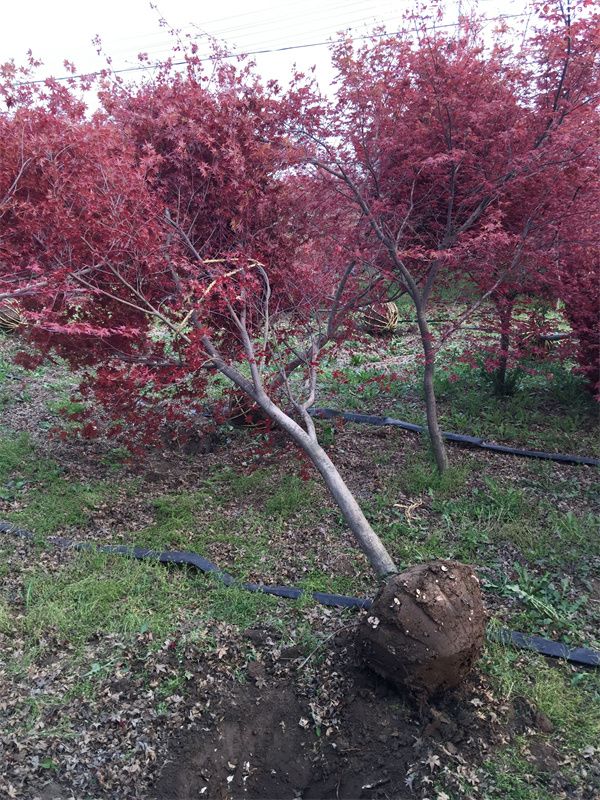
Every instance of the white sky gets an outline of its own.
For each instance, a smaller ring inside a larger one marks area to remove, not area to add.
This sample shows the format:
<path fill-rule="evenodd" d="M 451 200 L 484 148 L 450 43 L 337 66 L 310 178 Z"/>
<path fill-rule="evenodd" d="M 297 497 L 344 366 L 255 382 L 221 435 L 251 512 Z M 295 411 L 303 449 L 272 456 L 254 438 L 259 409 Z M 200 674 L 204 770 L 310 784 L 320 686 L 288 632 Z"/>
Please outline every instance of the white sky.
<path fill-rule="evenodd" d="M 229 48 L 244 52 L 311 44 L 328 40 L 341 30 L 351 30 L 354 37 L 363 36 L 377 24 L 384 23 L 390 31 L 397 27 L 402 14 L 411 4 L 411 0 L 289 0 L 256 0 L 252 4 L 241 0 L 226 0 L 220 5 L 199 0 L 157 0 L 160 12 L 151 9 L 149 0 L 19 0 L 0 0 L 0 63 L 12 58 L 22 64 L 28 49 L 45 64 L 36 77 L 61 76 L 65 74 L 62 64 L 64 58 L 74 62 L 79 73 L 99 70 L 106 64 L 96 54 L 90 40 L 97 34 L 102 38 L 106 52 L 112 56 L 114 69 L 136 66 L 138 52 L 148 52 L 154 62 L 170 52 L 168 33 L 157 24 L 161 13 L 173 27 L 201 36 L 204 32 L 215 35 L 227 42 Z M 286 84 L 294 65 L 305 71 L 316 65 L 320 84 L 325 90 L 332 76 L 327 46 L 316 46 L 254 56 L 260 73 L 266 78 L 276 78 Z M 479 8 L 487 17 L 522 13 L 526 4 L 525 0 L 480 0 Z M 459 0 L 448 2 L 447 22 L 455 22 L 459 11 Z M 472 7 L 474 0 L 460 0 L 463 12 Z M 209 52 L 201 37 L 198 42 L 201 52 Z"/>

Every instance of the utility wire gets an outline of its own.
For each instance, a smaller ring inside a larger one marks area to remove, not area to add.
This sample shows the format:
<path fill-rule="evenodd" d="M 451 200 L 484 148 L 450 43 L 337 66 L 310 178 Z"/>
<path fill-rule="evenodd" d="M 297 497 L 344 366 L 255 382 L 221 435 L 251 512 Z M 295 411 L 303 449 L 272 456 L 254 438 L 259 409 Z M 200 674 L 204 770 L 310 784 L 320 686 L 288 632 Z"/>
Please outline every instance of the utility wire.
<path fill-rule="evenodd" d="M 339 25 L 336 29 L 336 33 L 353 30 L 358 31 L 362 28 L 366 28 L 381 25 L 388 25 L 397 23 L 397 18 L 376 20 L 372 18 L 359 17 L 359 18 L 345 21 L 344 25 Z M 229 40 L 230 48 L 242 53 L 246 52 L 246 48 L 252 49 L 252 35 L 249 43 L 242 38 L 223 37 L 206 34 L 196 38 L 209 38 Z M 332 24 L 305 32 L 300 31 L 292 40 L 305 37 L 309 34 L 314 36 L 319 35 L 325 35 L 332 32 Z M 144 49 L 144 54 L 154 56 L 167 52 L 171 42 Z M 267 49 L 281 41 L 280 37 L 271 37 L 260 44 L 261 49 Z M 293 44 L 288 47 L 298 46 Z"/>
<path fill-rule="evenodd" d="M 203 21 L 199 23 L 191 23 L 182 28 L 173 27 L 173 31 L 187 37 L 210 38 L 239 41 L 240 36 L 245 38 L 257 32 L 276 31 L 281 28 L 282 19 L 272 15 L 264 16 L 261 20 L 257 13 L 250 12 L 253 18 L 249 23 L 237 24 L 238 17 L 230 17 L 229 22 L 234 24 L 226 27 L 218 26 L 215 31 L 214 20 Z M 308 33 L 314 35 L 317 28 L 322 28 L 324 24 L 329 23 L 329 29 L 338 29 L 343 28 L 354 21 L 344 17 L 336 28 L 336 19 L 340 19 L 341 12 L 351 15 L 361 14 L 363 19 L 369 10 L 362 0 L 355 0 L 355 2 L 335 4 L 326 8 L 323 13 L 315 13 L 310 16 L 311 29 Z M 286 7 L 285 21 L 288 25 L 307 20 L 306 8 L 299 5 Z M 155 32 L 154 36 L 162 37 L 162 42 L 169 42 L 173 38 L 165 39 L 166 32 L 163 30 Z M 149 47 L 156 49 L 160 42 L 149 43 Z M 126 49 L 131 53 L 132 46 L 121 47 L 116 52 Z M 379 17 L 374 11 L 368 19 L 374 20 Z M 140 37 L 129 37 L 129 41 L 134 38 L 139 42 Z M 140 48 L 146 51 L 146 47 L 140 43 Z"/>
<path fill-rule="evenodd" d="M 219 61 L 226 59 L 237 59 L 249 56 L 286 52 L 322 46 L 329 46 L 341 43 L 349 40 L 353 42 L 393 36 L 398 32 L 373 33 L 366 35 L 351 37 L 345 37 L 302 44 L 237 52 L 223 55 L 208 56 L 197 59 L 201 63 Z M 133 72 L 146 71 L 159 68 L 161 63 L 114 69 L 108 67 L 104 69 L 91 72 L 63 76 L 56 78 L 50 76 L 40 79 L 18 82 L 18 86 L 42 84 L 49 80 L 60 81 L 68 81 L 80 78 L 92 78 L 109 72 L 115 75 Z M 513 14 L 487 18 L 482 18 L 480 22 L 491 22 L 503 20 L 528 17 L 530 14 Z M 426 29 L 430 31 L 458 27 L 460 23 L 456 22 L 437 25 Z M 183 66 L 187 64 L 186 60 L 171 62 L 171 66 Z"/>
<path fill-rule="evenodd" d="M 206 32 L 195 35 L 188 34 L 188 40 L 197 42 L 202 39 L 211 39 L 227 42 L 230 48 L 234 48 L 240 52 L 244 52 L 245 48 L 252 49 L 258 47 L 262 49 L 277 45 L 281 40 L 281 27 L 279 23 L 274 26 L 264 26 L 257 29 L 261 36 L 257 43 L 257 34 L 253 32 L 238 35 L 228 32 L 221 34 L 214 34 Z M 333 19 L 311 20 L 319 24 L 307 30 L 298 30 L 290 35 L 292 43 L 299 38 L 316 37 L 336 34 L 352 30 L 358 32 L 362 28 L 371 28 L 383 25 L 396 25 L 399 17 L 377 19 L 363 16 L 346 19 L 342 23 L 335 25 Z M 172 39 L 166 39 L 148 48 L 143 48 L 144 54 L 151 54 L 163 52 L 172 45 Z M 129 47 L 127 52 L 130 56 L 133 51 Z M 126 54 L 122 49 L 121 53 Z"/>

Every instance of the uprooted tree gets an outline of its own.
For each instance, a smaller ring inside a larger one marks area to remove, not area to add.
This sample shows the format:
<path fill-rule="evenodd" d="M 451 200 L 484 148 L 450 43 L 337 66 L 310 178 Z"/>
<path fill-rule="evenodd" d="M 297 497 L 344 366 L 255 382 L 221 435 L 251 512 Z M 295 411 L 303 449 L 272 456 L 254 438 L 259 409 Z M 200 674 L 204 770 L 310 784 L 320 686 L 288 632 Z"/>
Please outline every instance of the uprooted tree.
<path fill-rule="evenodd" d="M 104 89 L 105 109 L 89 120 L 72 93 L 51 82 L 40 91 L 14 89 L 10 96 L 13 109 L 2 117 L 0 132 L 3 160 L 2 295 L 18 299 L 28 318 L 27 334 L 38 355 L 21 354 L 23 364 L 53 352 L 64 356 L 74 368 L 84 369 L 83 387 L 115 420 L 110 432 L 117 436 L 124 427 L 148 440 L 162 418 L 174 419 L 200 409 L 211 377 L 217 370 L 255 403 L 313 460 L 363 550 L 380 576 L 395 572 L 395 565 L 318 440 L 309 409 L 315 398 L 317 365 L 323 344 L 336 341 L 350 311 L 368 289 L 354 265 L 332 252 L 324 265 L 316 262 L 310 227 L 325 218 L 303 181 L 279 177 L 291 158 L 281 132 L 286 106 L 228 67 L 218 70 L 218 87 L 207 91 L 193 57 L 184 75 L 165 69 L 153 82 L 136 89 Z M 153 403 L 144 401 L 149 389 L 154 393 Z M 83 430 L 94 435 L 93 420 Z"/>
<path fill-rule="evenodd" d="M 210 382 L 218 372 L 243 393 L 308 456 L 321 475 L 349 527 L 377 574 L 386 580 L 398 570 L 319 440 L 309 409 L 315 400 L 318 364 L 324 346 L 334 347 L 347 330 L 350 312 L 377 297 L 381 280 L 327 231 L 341 227 L 340 214 L 321 198 L 296 164 L 298 154 L 284 135 L 294 99 L 282 101 L 246 73 L 221 66 L 209 90 L 193 54 L 184 73 L 175 73 L 167 64 L 157 77 L 139 87 L 102 86 L 103 110 L 88 118 L 74 92 L 51 81 L 41 88 L 17 85 L 14 70 L 6 68 L 3 93 L 11 108 L 0 117 L 2 228 L 0 243 L 0 299 L 16 298 L 28 322 L 23 332 L 31 348 L 19 355 L 25 366 L 58 353 L 84 375 L 81 389 L 112 417 L 109 433 L 150 441 L 161 420 L 188 419 L 201 409 Z M 410 685 L 426 693 L 460 681 L 479 652 L 484 620 L 479 592 L 469 570 L 453 564 L 446 588 L 453 600 L 430 593 L 431 622 L 419 661 L 436 654 L 435 628 L 449 664 L 447 675 L 421 676 Z M 468 636 L 453 637 L 451 625 L 442 631 L 439 616 L 450 609 Z M 395 597 L 417 589 L 398 583 Z M 83 432 L 92 437 L 97 429 L 90 418 Z"/>

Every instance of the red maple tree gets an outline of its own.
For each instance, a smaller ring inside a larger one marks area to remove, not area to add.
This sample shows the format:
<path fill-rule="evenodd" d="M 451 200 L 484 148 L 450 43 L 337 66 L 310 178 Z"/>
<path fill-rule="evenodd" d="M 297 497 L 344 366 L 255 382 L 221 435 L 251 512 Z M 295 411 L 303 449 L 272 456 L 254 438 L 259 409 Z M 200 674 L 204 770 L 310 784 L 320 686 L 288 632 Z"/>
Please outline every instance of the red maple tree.
<path fill-rule="evenodd" d="M 556 254 L 557 209 L 572 198 L 578 178 L 597 158 L 599 17 L 583 11 L 577 21 L 562 13 L 561 6 L 536 6 L 538 27 L 518 46 L 508 44 L 501 29 L 490 44 L 486 44 L 478 18 L 464 19 L 456 32 L 435 28 L 435 18 L 410 16 L 408 25 L 391 36 L 379 35 L 356 50 L 349 39 L 334 48 L 334 62 L 338 72 L 336 98 L 318 124 L 300 125 L 296 136 L 305 144 L 306 156 L 347 207 L 352 230 L 361 229 L 361 254 L 389 281 L 407 292 L 414 304 L 424 357 L 424 392 L 430 436 L 439 470 L 445 470 L 448 461 L 437 417 L 434 381 L 436 352 L 449 331 L 436 338 L 428 322 L 428 307 L 438 285 L 471 276 L 467 309 L 458 322 L 491 301 L 497 306 L 502 336 L 501 350 L 506 351 L 512 302 L 523 291 L 543 297 L 561 270 Z"/>
<path fill-rule="evenodd" d="M 395 571 L 395 566 L 319 441 L 309 410 L 315 399 L 317 371 L 323 345 L 338 340 L 352 310 L 363 300 L 370 284 L 359 276 L 360 267 L 321 233 L 336 222 L 336 211 L 324 205 L 295 166 L 295 151 L 284 134 L 291 103 L 278 100 L 276 86 L 266 90 L 249 74 L 222 67 L 209 87 L 193 54 L 183 75 L 166 66 L 156 78 L 138 87 L 102 85 L 104 109 L 87 118 L 72 91 L 53 82 L 18 97 L 0 120 L 0 147 L 10 158 L 4 159 L 0 192 L 4 225 L 0 245 L 0 296 L 18 297 L 28 319 L 26 333 L 37 355 L 21 354 L 23 364 L 56 352 L 84 373 L 81 390 L 111 415 L 111 434 L 149 441 L 163 421 L 190 420 L 201 411 L 217 371 L 254 402 L 316 465 L 359 543 L 380 575 Z M 93 436 L 96 427 L 91 419 L 83 430 Z"/>

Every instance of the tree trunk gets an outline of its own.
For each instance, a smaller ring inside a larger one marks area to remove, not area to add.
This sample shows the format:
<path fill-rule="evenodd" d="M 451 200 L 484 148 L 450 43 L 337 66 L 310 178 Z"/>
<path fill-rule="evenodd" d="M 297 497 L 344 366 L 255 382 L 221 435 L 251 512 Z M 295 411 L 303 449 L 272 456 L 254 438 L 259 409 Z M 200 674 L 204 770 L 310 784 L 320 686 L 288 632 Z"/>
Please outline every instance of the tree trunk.
<path fill-rule="evenodd" d="M 503 298 L 502 302 L 496 302 L 496 306 L 500 321 L 501 328 L 500 341 L 500 352 L 498 364 L 493 376 L 494 380 L 494 395 L 502 397 L 506 396 L 509 392 L 507 381 L 508 364 L 510 343 L 510 332 L 513 308 L 514 308 L 514 298 L 505 299 Z"/>
<path fill-rule="evenodd" d="M 379 576 L 385 577 L 398 571 L 389 553 L 371 526 L 341 475 L 325 451 L 319 444 L 315 437 L 311 437 L 307 432 L 268 398 L 257 398 L 258 403 L 274 422 L 278 424 L 308 456 L 321 475 L 329 491 L 340 510 L 345 521 L 358 544 Z"/>
<path fill-rule="evenodd" d="M 398 571 L 389 554 L 379 538 L 375 533 L 339 472 L 319 443 L 311 443 L 309 447 L 303 447 L 322 476 L 327 487 L 341 511 L 345 521 L 361 548 L 365 553 L 371 564 L 379 576 L 386 577 Z"/>
<path fill-rule="evenodd" d="M 505 396 L 507 393 L 507 385 L 506 380 L 507 374 L 508 358 L 510 343 L 510 337 L 508 331 L 503 328 L 500 338 L 500 350 L 499 365 L 495 371 L 494 382 L 494 388 L 496 396 Z"/>
<path fill-rule="evenodd" d="M 424 393 L 426 409 L 428 431 L 437 467 L 441 474 L 449 467 L 448 456 L 438 419 L 437 406 L 434 387 L 435 353 L 432 344 L 431 335 L 424 310 L 419 304 L 415 303 L 418 323 L 425 360 L 424 371 Z"/>
<path fill-rule="evenodd" d="M 301 449 L 306 453 L 321 475 L 329 491 L 339 508 L 348 527 L 376 573 L 382 577 L 398 572 L 397 568 L 382 542 L 372 528 L 350 490 L 335 466 L 325 451 L 319 444 L 311 422 L 312 434 L 305 430 L 269 398 L 262 388 L 254 385 L 222 359 L 208 338 L 203 338 L 205 345 L 219 371 L 252 398 L 275 423 L 280 426 Z"/>

